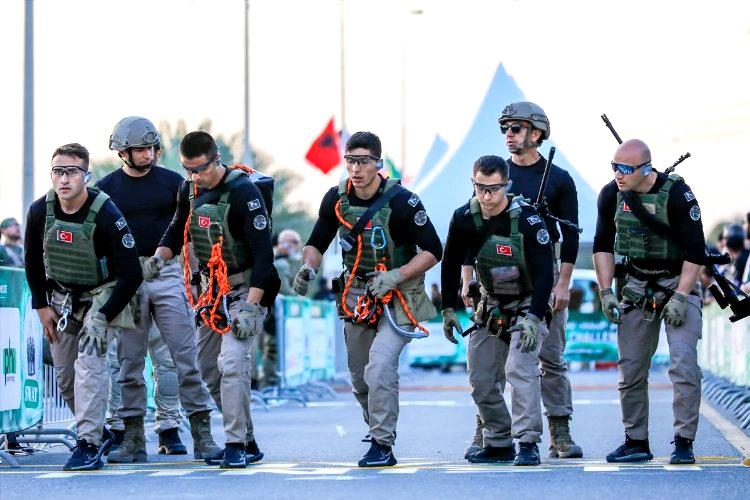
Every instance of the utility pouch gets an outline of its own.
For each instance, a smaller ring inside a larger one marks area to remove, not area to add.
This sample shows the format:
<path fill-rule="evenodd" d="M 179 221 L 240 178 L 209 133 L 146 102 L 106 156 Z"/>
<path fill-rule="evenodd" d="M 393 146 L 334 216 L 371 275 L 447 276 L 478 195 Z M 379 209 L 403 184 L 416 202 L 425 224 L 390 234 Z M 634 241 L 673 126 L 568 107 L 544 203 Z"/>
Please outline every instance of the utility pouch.
<path fill-rule="evenodd" d="M 504 295 L 521 295 L 520 276 L 520 271 L 518 266 L 502 266 L 500 267 L 495 267 L 490 270 L 493 283 L 493 287 L 494 293 Z"/>

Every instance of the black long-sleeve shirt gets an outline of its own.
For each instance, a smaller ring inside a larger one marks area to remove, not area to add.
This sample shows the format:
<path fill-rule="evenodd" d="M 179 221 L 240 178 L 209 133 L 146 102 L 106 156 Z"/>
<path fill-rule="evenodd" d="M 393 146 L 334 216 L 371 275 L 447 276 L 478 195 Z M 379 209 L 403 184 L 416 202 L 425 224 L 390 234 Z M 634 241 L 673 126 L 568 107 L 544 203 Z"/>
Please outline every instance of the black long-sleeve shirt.
<path fill-rule="evenodd" d="M 415 245 L 424 251 L 429 251 L 439 262 L 442 257 L 443 247 L 432 223 L 427 216 L 421 200 L 405 188 L 389 201 L 389 206 L 392 210 L 388 225 L 389 232 L 396 246 L 409 245 Z M 335 213 L 335 205 L 339 198 L 338 187 L 333 187 L 324 196 L 319 209 L 319 217 L 306 244 L 316 248 L 323 254 L 334 238 L 339 227 L 339 223 Z M 348 196 L 350 206 L 369 207 L 381 194 L 380 190 L 374 196 L 366 200 L 361 199 L 351 190 Z M 381 189 L 385 186 L 386 179 L 381 180 Z"/>
<path fill-rule="evenodd" d="M 461 272 L 461 266 L 470 260 L 472 266 L 479 247 L 479 235 L 468 202 L 455 211 L 450 222 L 441 271 L 441 282 L 443 307 L 456 309 L 462 302 L 459 296 Z M 519 230 L 523 235 L 526 266 L 530 274 L 533 287 L 532 301 L 529 312 L 540 318 L 543 317 L 554 282 L 552 251 L 550 242 L 543 243 L 545 234 L 539 231 L 547 231 L 544 221 L 537 217 L 533 207 L 524 205 L 519 216 Z M 507 208 L 502 212 L 488 220 L 500 219 L 498 226 L 493 234 L 506 237 L 510 236 L 510 219 Z"/>
<path fill-rule="evenodd" d="M 245 267 L 240 269 L 227 269 L 230 275 L 251 269 L 251 277 L 249 286 L 267 290 L 278 290 L 278 276 L 273 265 L 273 255 L 270 224 L 263 197 L 257 186 L 249 179 L 243 179 L 238 182 L 233 182 L 228 200 L 230 206 L 227 223 L 231 236 L 237 241 L 243 241 L 250 255 Z M 190 210 L 189 191 L 190 184 L 184 180 L 180 187 L 177 202 L 177 211 L 158 245 L 168 247 L 176 256 L 181 252 L 184 241 L 184 227 Z M 205 203 L 217 203 L 225 188 L 224 183 L 229 172 L 228 168 L 226 173 L 218 185 L 209 190 L 199 189 L 195 200 L 196 208 Z M 264 295 L 264 301 L 268 298 Z"/>
<path fill-rule="evenodd" d="M 100 309 L 109 321 L 113 320 L 125 307 L 142 282 L 142 274 L 137 251 L 133 245 L 130 230 L 122 214 L 110 199 L 100 209 L 94 221 L 96 225 L 93 238 L 97 258 L 106 257 L 109 277 L 108 281 L 116 280 L 111 297 Z M 40 309 L 48 306 L 47 294 L 49 290 L 43 260 L 44 227 L 47 212 L 45 196 L 38 199 L 31 205 L 27 216 L 25 234 L 26 253 L 25 257 L 27 282 L 31 291 L 33 309 Z M 54 205 L 55 216 L 58 220 L 74 223 L 83 223 L 97 194 L 94 190 L 88 188 L 88 198 L 80 209 L 74 214 L 66 214 L 62 210 L 56 196 Z M 92 289 L 60 282 L 60 285 L 80 293 Z"/>
<path fill-rule="evenodd" d="M 576 185 L 569 173 L 553 163 L 550 170 L 545 191 L 546 200 L 549 207 L 550 214 L 578 225 L 578 202 Z M 522 167 L 512 162 L 512 158 L 508 158 L 509 170 L 509 177 L 513 182 L 510 192 L 535 201 L 538 194 L 546 163 L 546 159 L 542 157 L 532 165 Z M 545 221 L 553 243 L 559 242 L 562 234 L 562 242 L 560 246 L 560 262 L 575 264 L 578 252 L 579 240 L 579 233 L 573 229 L 561 224 L 558 230 L 558 223 L 547 217 Z"/>
<path fill-rule="evenodd" d="M 100 179 L 97 185 L 103 192 L 107 193 L 126 218 L 134 236 L 139 255 L 149 257 L 153 255 L 175 212 L 178 192 L 183 179 L 178 173 L 159 166 L 154 166 L 143 177 L 135 177 L 128 175 L 122 168 Z"/>
<path fill-rule="evenodd" d="M 697 201 L 689 186 L 683 182 L 677 182 L 670 188 L 667 204 L 667 215 L 672 234 L 676 237 L 678 245 L 683 249 L 685 260 L 695 263 L 700 263 L 705 255 L 705 240 L 702 226 L 700 209 Z M 598 213 L 597 224 L 593 246 L 593 252 L 614 253 L 614 249 L 616 233 L 615 216 L 617 208 L 617 195 L 619 191 L 614 180 L 602 187 L 598 199 Z M 639 260 L 633 263 L 644 269 L 662 269 L 664 262 L 660 261 Z M 649 194 L 658 193 L 668 178 L 666 174 L 659 172 L 653 187 L 649 190 Z"/>

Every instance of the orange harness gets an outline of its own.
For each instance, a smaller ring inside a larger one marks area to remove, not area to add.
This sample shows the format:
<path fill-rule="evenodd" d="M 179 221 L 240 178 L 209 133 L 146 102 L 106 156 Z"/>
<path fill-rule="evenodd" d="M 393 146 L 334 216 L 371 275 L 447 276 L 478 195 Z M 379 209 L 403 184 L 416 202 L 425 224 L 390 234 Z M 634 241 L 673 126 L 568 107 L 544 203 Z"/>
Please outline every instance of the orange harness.
<path fill-rule="evenodd" d="M 197 302 L 193 298 L 191 286 L 192 271 L 190 267 L 189 248 L 188 241 L 190 224 L 192 217 L 192 206 L 184 227 L 182 255 L 184 263 L 183 272 L 183 279 L 187 298 L 190 305 L 193 309 L 198 311 L 203 322 L 215 332 L 221 334 L 229 332 L 232 326 L 229 322 L 223 327 L 219 326 L 219 322 L 226 319 L 218 311 L 219 307 L 224 304 L 226 295 L 230 292 L 231 288 L 227 273 L 227 267 L 223 257 L 222 245 L 223 241 L 223 235 L 219 235 L 217 241 L 212 245 L 210 258 L 206 266 L 208 270 L 208 283 L 206 287 L 198 297 Z M 255 173 L 252 169 L 244 165 L 236 164 L 226 168 L 230 169 L 240 169 L 250 174 Z M 194 183 L 194 197 L 198 196 L 198 187 Z"/>
<path fill-rule="evenodd" d="M 360 233 L 357 237 L 357 247 L 355 261 L 345 284 L 341 300 L 342 308 L 346 316 L 355 322 L 375 326 L 388 305 L 392 302 L 394 295 L 398 298 L 411 324 L 425 334 L 429 334 L 428 330 L 421 325 L 412 314 L 403 295 L 399 289 L 390 290 L 381 300 L 368 292 L 357 298 L 357 304 L 354 311 L 350 309 L 347 303 L 348 294 L 353 283 L 362 257 L 363 245 L 362 235 Z M 352 229 L 353 225 L 346 221 L 342 215 L 340 209 L 341 200 L 338 200 L 334 208 L 339 223 L 347 229 Z M 388 271 L 385 262 L 387 257 L 383 256 L 375 266 L 375 271 Z M 348 182 L 347 190 L 351 189 L 351 181 Z"/>

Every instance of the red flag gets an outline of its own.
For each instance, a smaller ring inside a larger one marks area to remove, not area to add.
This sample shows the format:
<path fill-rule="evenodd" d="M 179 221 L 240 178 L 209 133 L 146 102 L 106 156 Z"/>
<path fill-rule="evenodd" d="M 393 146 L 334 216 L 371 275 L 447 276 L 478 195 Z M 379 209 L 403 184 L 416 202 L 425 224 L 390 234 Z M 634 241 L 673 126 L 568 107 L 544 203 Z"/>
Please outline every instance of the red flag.
<path fill-rule="evenodd" d="M 502 255 L 512 256 L 512 246 L 508 245 L 503 245 L 497 244 L 496 247 L 497 254 Z"/>
<path fill-rule="evenodd" d="M 324 173 L 327 173 L 340 164 L 341 158 L 341 154 L 339 148 L 339 138 L 334 128 L 334 120 L 331 118 L 324 130 L 318 137 L 311 146 L 306 155 L 306 159 L 313 165 Z"/>
<path fill-rule="evenodd" d="M 57 230 L 57 241 L 65 243 L 72 243 L 73 241 L 73 237 L 72 232 L 64 230 Z"/>

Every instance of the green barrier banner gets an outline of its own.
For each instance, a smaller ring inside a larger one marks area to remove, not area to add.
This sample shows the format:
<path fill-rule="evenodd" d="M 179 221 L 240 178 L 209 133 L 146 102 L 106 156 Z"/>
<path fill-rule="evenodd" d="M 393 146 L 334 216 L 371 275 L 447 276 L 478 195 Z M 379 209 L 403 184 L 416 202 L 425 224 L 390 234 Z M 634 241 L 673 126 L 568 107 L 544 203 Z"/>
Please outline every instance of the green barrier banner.
<path fill-rule="evenodd" d="M 702 369 L 718 376 L 723 377 L 740 386 L 750 386 L 750 320 L 746 319 L 733 323 L 729 321 L 729 312 L 721 310 L 716 303 L 703 307 L 703 323 L 702 338 L 698 345 L 699 363 Z"/>
<path fill-rule="evenodd" d="M 564 355 L 566 361 L 586 362 L 595 361 L 618 361 L 617 342 L 617 325 L 610 323 L 601 311 L 587 313 L 578 311 L 569 311 L 568 320 L 566 327 L 566 349 Z"/>
<path fill-rule="evenodd" d="M 35 425 L 43 417 L 43 405 L 42 330 L 37 314 L 31 307 L 31 298 L 23 270 L 0 267 L 0 349 L 2 353 L 2 379 L 0 383 L 0 433 L 20 431 Z"/>

